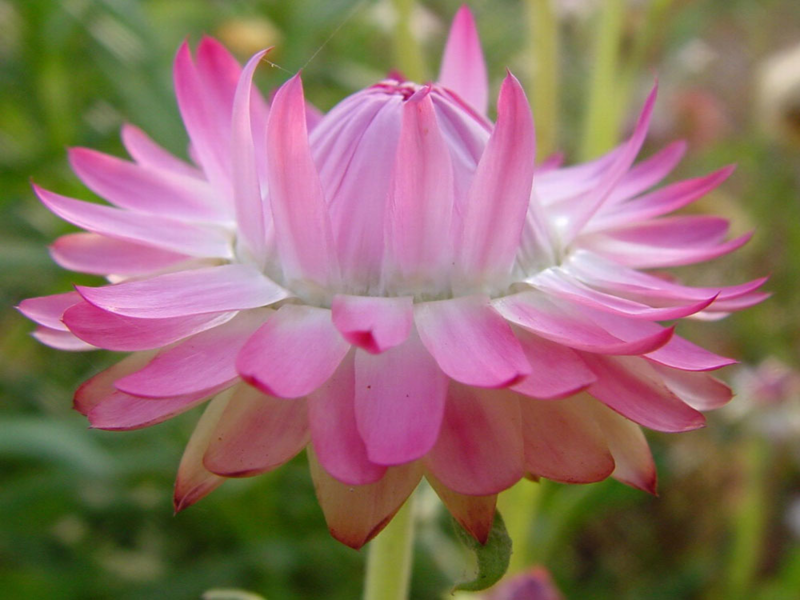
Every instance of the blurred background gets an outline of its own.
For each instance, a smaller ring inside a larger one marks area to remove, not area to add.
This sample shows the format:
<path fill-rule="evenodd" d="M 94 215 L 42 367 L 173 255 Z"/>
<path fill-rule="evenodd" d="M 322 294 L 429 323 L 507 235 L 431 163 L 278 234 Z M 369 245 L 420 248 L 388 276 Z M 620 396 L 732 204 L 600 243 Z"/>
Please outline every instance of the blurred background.
<path fill-rule="evenodd" d="M 32 325 L 10 308 L 26 297 L 68 291 L 73 283 L 98 284 L 96 279 L 62 271 L 50 261 L 46 245 L 71 228 L 42 208 L 30 190 L 30 179 L 68 196 L 91 198 L 68 169 L 66 147 L 85 146 L 122 156 L 118 130 L 124 121 L 136 124 L 172 151 L 184 156 L 187 142 L 172 95 L 171 60 L 182 39 L 196 43 L 204 32 L 219 38 L 242 60 L 263 47 L 276 45 L 269 58 L 282 68 L 261 67 L 262 89 L 270 89 L 303 66 L 307 98 L 325 111 L 350 92 L 377 81 L 395 64 L 434 78 L 450 20 L 460 4 L 459 0 L 394 0 L 0 0 L 0 395 L 0 597 L 34 599 L 196 599 L 209 588 L 243 588 L 271 598 L 359 598 L 365 553 L 347 549 L 329 537 L 302 456 L 270 475 L 228 483 L 196 506 L 173 517 L 171 485 L 183 448 L 198 414 L 194 411 L 153 428 L 128 433 L 89 432 L 84 418 L 71 410 L 71 395 L 80 382 L 119 359 L 108 353 L 67 353 L 48 349 L 31 339 Z M 723 322 L 684 325 L 681 333 L 715 351 L 744 361 L 721 374 L 740 394 L 730 407 L 709 416 L 709 428 L 683 435 L 650 435 L 659 468 L 661 497 L 653 498 L 614 482 L 572 487 L 543 482 L 539 508 L 530 531 L 531 560 L 546 567 L 567 599 L 729 599 L 794 600 L 800 596 L 800 384 L 797 374 L 800 324 L 800 4 L 795 0 L 629 0 L 620 23 L 618 118 L 610 136 L 623 135 L 657 73 L 661 91 L 645 155 L 674 139 L 687 138 L 691 148 L 674 178 L 697 176 L 734 161 L 739 166 L 732 178 L 695 208 L 731 218 L 734 234 L 755 229 L 755 238 L 743 249 L 704 268 L 682 268 L 681 277 L 696 284 L 737 283 L 769 273 L 771 300 Z M 557 0 L 560 34 L 560 124 L 551 144 L 566 153 L 568 163 L 599 150 L 585 145 L 586 96 L 594 71 L 602 0 Z M 524 1 L 473 0 L 495 93 L 507 65 L 529 85 L 535 73 Z M 426 495 L 416 547 L 412 598 L 439 598 L 468 573 L 469 560 L 455 543 L 451 523 Z M 419 56 L 395 53 L 396 22 L 402 10 L 409 10 L 410 34 L 423 50 Z"/>

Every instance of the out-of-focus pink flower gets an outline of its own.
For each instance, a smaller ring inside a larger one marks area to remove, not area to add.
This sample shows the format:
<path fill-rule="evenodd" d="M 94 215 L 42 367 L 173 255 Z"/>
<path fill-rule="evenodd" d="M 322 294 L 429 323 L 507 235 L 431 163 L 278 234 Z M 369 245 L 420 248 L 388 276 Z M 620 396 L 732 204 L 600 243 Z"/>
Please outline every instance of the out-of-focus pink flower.
<path fill-rule="evenodd" d="M 757 406 L 779 405 L 800 395 L 800 374 L 796 371 L 775 357 L 771 357 L 754 367 L 741 367 L 734 378 L 733 384 L 738 394 L 744 397 Z"/>
<path fill-rule="evenodd" d="M 542 567 L 534 567 L 524 572 L 504 580 L 490 590 L 486 596 L 486 600 L 563 600 L 563 596 L 559 591 L 547 570 Z"/>
<path fill-rule="evenodd" d="M 181 461 L 174 496 L 178 510 L 192 504 L 229 478 L 269 472 L 307 448 L 317 494 L 334 537 L 357 548 L 381 530 L 425 475 L 455 517 L 479 540 L 485 540 L 492 524 L 496 495 L 528 474 L 576 484 L 613 477 L 653 493 L 657 475 L 640 425 L 661 431 L 688 431 L 704 425 L 703 411 L 729 401 L 730 390 L 706 372 L 734 362 L 698 347 L 656 322 L 687 317 L 714 319 L 761 301 L 760 280 L 728 288 L 690 288 L 642 271 L 709 260 L 740 247 L 748 236 L 726 241 L 727 221 L 707 216 L 666 216 L 718 186 L 732 172 L 729 166 L 709 175 L 652 190 L 676 165 L 686 149 L 678 142 L 635 165 L 656 99 L 651 92 L 631 139 L 595 162 L 560 169 L 554 160 L 535 166 L 534 123 L 520 83 L 509 72 L 499 90 L 497 123 L 486 118 L 489 86 L 472 15 L 462 7 L 450 34 L 438 83 L 420 85 L 394 77 L 351 95 L 324 116 L 307 107 L 299 74 L 282 85 L 269 107 L 251 81 L 264 53 L 258 53 L 242 68 L 217 42 L 204 38 L 194 58 L 185 44 L 177 54 L 174 73 L 178 104 L 190 138 L 191 165 L 170 155 L 132 125 L 121 132 L 132 162 L 80 148 L 70 151 L 71 165 L 83 182 L 111 205 L 84 203 L 37 187 L 35 192 L 53 213 L 87 231 L 60 237 L 51 248 L 54 259 L 67 269 L 108 276 L 114 284 L 23 301 L 19 310 L 40 325 L 34 335 L 48 345 L 67 350 L 102 348 L 133 354 L 81 386 L 74 405 L 97 429 L 128 430 L 161 422 L 212 398 Z"/>

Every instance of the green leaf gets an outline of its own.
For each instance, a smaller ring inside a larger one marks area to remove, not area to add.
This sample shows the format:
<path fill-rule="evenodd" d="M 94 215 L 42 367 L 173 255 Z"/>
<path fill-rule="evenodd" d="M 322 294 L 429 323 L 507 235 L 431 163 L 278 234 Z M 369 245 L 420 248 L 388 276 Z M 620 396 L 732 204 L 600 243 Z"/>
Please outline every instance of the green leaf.
<path fill-rule="evenodd" d="M 512 542 L 499 511 L 495 515 L 493 526 L 485 545 L 482 545 L 477 541 L 459 525 L 455 523 L 457 538 L 476 555 L 478 568 L 476 576 L 473 580 L 460 583 L 455 586 L 453 591 L 481 591 L 490 587 L 499 581 L 508 570 L 512 548 Z"/>

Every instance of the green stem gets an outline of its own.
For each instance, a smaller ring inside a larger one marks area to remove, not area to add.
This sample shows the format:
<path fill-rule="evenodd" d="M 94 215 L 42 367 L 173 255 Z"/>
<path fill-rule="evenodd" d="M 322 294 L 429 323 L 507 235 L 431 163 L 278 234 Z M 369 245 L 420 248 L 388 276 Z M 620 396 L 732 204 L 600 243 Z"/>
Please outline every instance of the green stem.
<path fill-rule="evenodd" d="M 726 584 L 727 590 L 723 597 L 729 600 L 747 599 L 753 597 L 753 587 L 762 556 L 767 519 L 769 467 L 771 457 L 769 441 L 758 435 L 752 435 L 744 447 L 741 467 L 743 476 L 743 488 L 731 515 L 732 543 L 727 568 Z"/>
<path fill-rule="evenodd" d="M 513 543 L 513 549 L 508 573 L 517 573 L 530 566 L 533 556 L 533 533 L 541 497 L 541 484 L 523 480 L 502 494 L 499 499 L 499 508 Z"/>
<path fill-rule="evenodd" d="M 531 100 L 537 127 L 537 156 L 539 160 L 546 158 L 558 149 L 559 119 L 559 31 L 552 0 L 527 0 L 527 16 L 529 31 L 529 44 L 533 67 L 533 73 L 529 79 L 528 94 Z"/>
<path fill-rule="evenodd" d="M 425 79 L 426 73 L 423 54 L 419 44 L 413 33 L 411 22 L 414 6 L 414 0 L 393 0 L 397 18 L 393 40 L 395 65 L 409 80 L 421 82 Z"/>
<path fill-rule="evenodd" d="M 367 560 L 364 593 L 364 600 L 407 600 L 411 573 L 414 528 L 413 509 L 414 494 L 401 508 L 387 526 L 369 545 L 369 552 Z"/>
<path fill-rule="evenodd" d="M 580 152 L 582 161 L 594 158 L 613 147 L 617 140 L 621 115 L 618 103 L 619 99 L 619 89 L 618 66 L 624 18 L 624 0 L 604 0 L 594 50 L 595 61 L 593 66 L 583 139 Z"/>

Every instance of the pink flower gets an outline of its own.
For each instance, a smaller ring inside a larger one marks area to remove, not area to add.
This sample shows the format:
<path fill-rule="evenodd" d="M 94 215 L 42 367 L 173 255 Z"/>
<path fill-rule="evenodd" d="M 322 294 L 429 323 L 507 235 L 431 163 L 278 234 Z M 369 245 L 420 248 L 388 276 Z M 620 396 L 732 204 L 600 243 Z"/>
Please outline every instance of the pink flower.
<path fill-rule="evenodd" d="M 87 231 L 60 237 L 51 249 L 55 261 L 69 269 L 108 276 L 112 285 L 23 301 L 19 310 L 40 325 L 34 335 L 48 345 L 67 350 L 102 348 L 133 354 L 86 382 L 75 395 L 75 406 L 97 429 L 126 430 L 158 423 L 211 399 L 180 464 L 175 493 L 176 508 L 186 508 L 227 479 L 269 472 L 307 448 L 317 494 L 334 537 L 359 548 L 386 524 L 425 475 L 452 513 L 477 538 L 484 541 L 492 524 L 496 495 L 528 474 L 566 482 L 593 482 L 610 476 L 653 493 L 656 483 L 655 467 L 639 425 L 662 431 L 688 431 L 704 425 L 702 412 L 728 402 L 730 390 L 706 372 L 731 363 L 675 335 L 657 322 L 685 317 L 717 318 L 762 300 L 761 280 L 728 288 L 691 288 L 640 270 L 701 262 L 732 251 L 748 238 L 725 241 L 727 221 L 706 216 L 665 216 L 720 185 L 732 168 L 649 191 L 673 169 L 685 150 L 678 142 L 634 166 L 650 120 L 656 93 L 650 94 L 631 139 L 597 161 L 561 169 L 554 160 L 535 166 L 534 124 L 520 83 L 509 72 L 499 92 L 497 123 L 487 120 L 487 73 L 471 14 L 463 7 L 454 21 L 437 84 L 419 85 L 392 77 L 348 97 L 324 117 L 306 106 L 299 74 L 283 84 L 269 107 L 251 83 L 263 51 L 241 68 L 216 41 L 203 39 L 194 58 L 184 43 L 175 60 L 175 89 L 191 143 L 192 165 L 171 156 L 132 125 L 121 132 L 133 163 L 78 147 L 70 152 L 72 167 L 85 184 L 112 206 L 80 202 L 37 187 L 36 194 L 53 213 Z"/>

